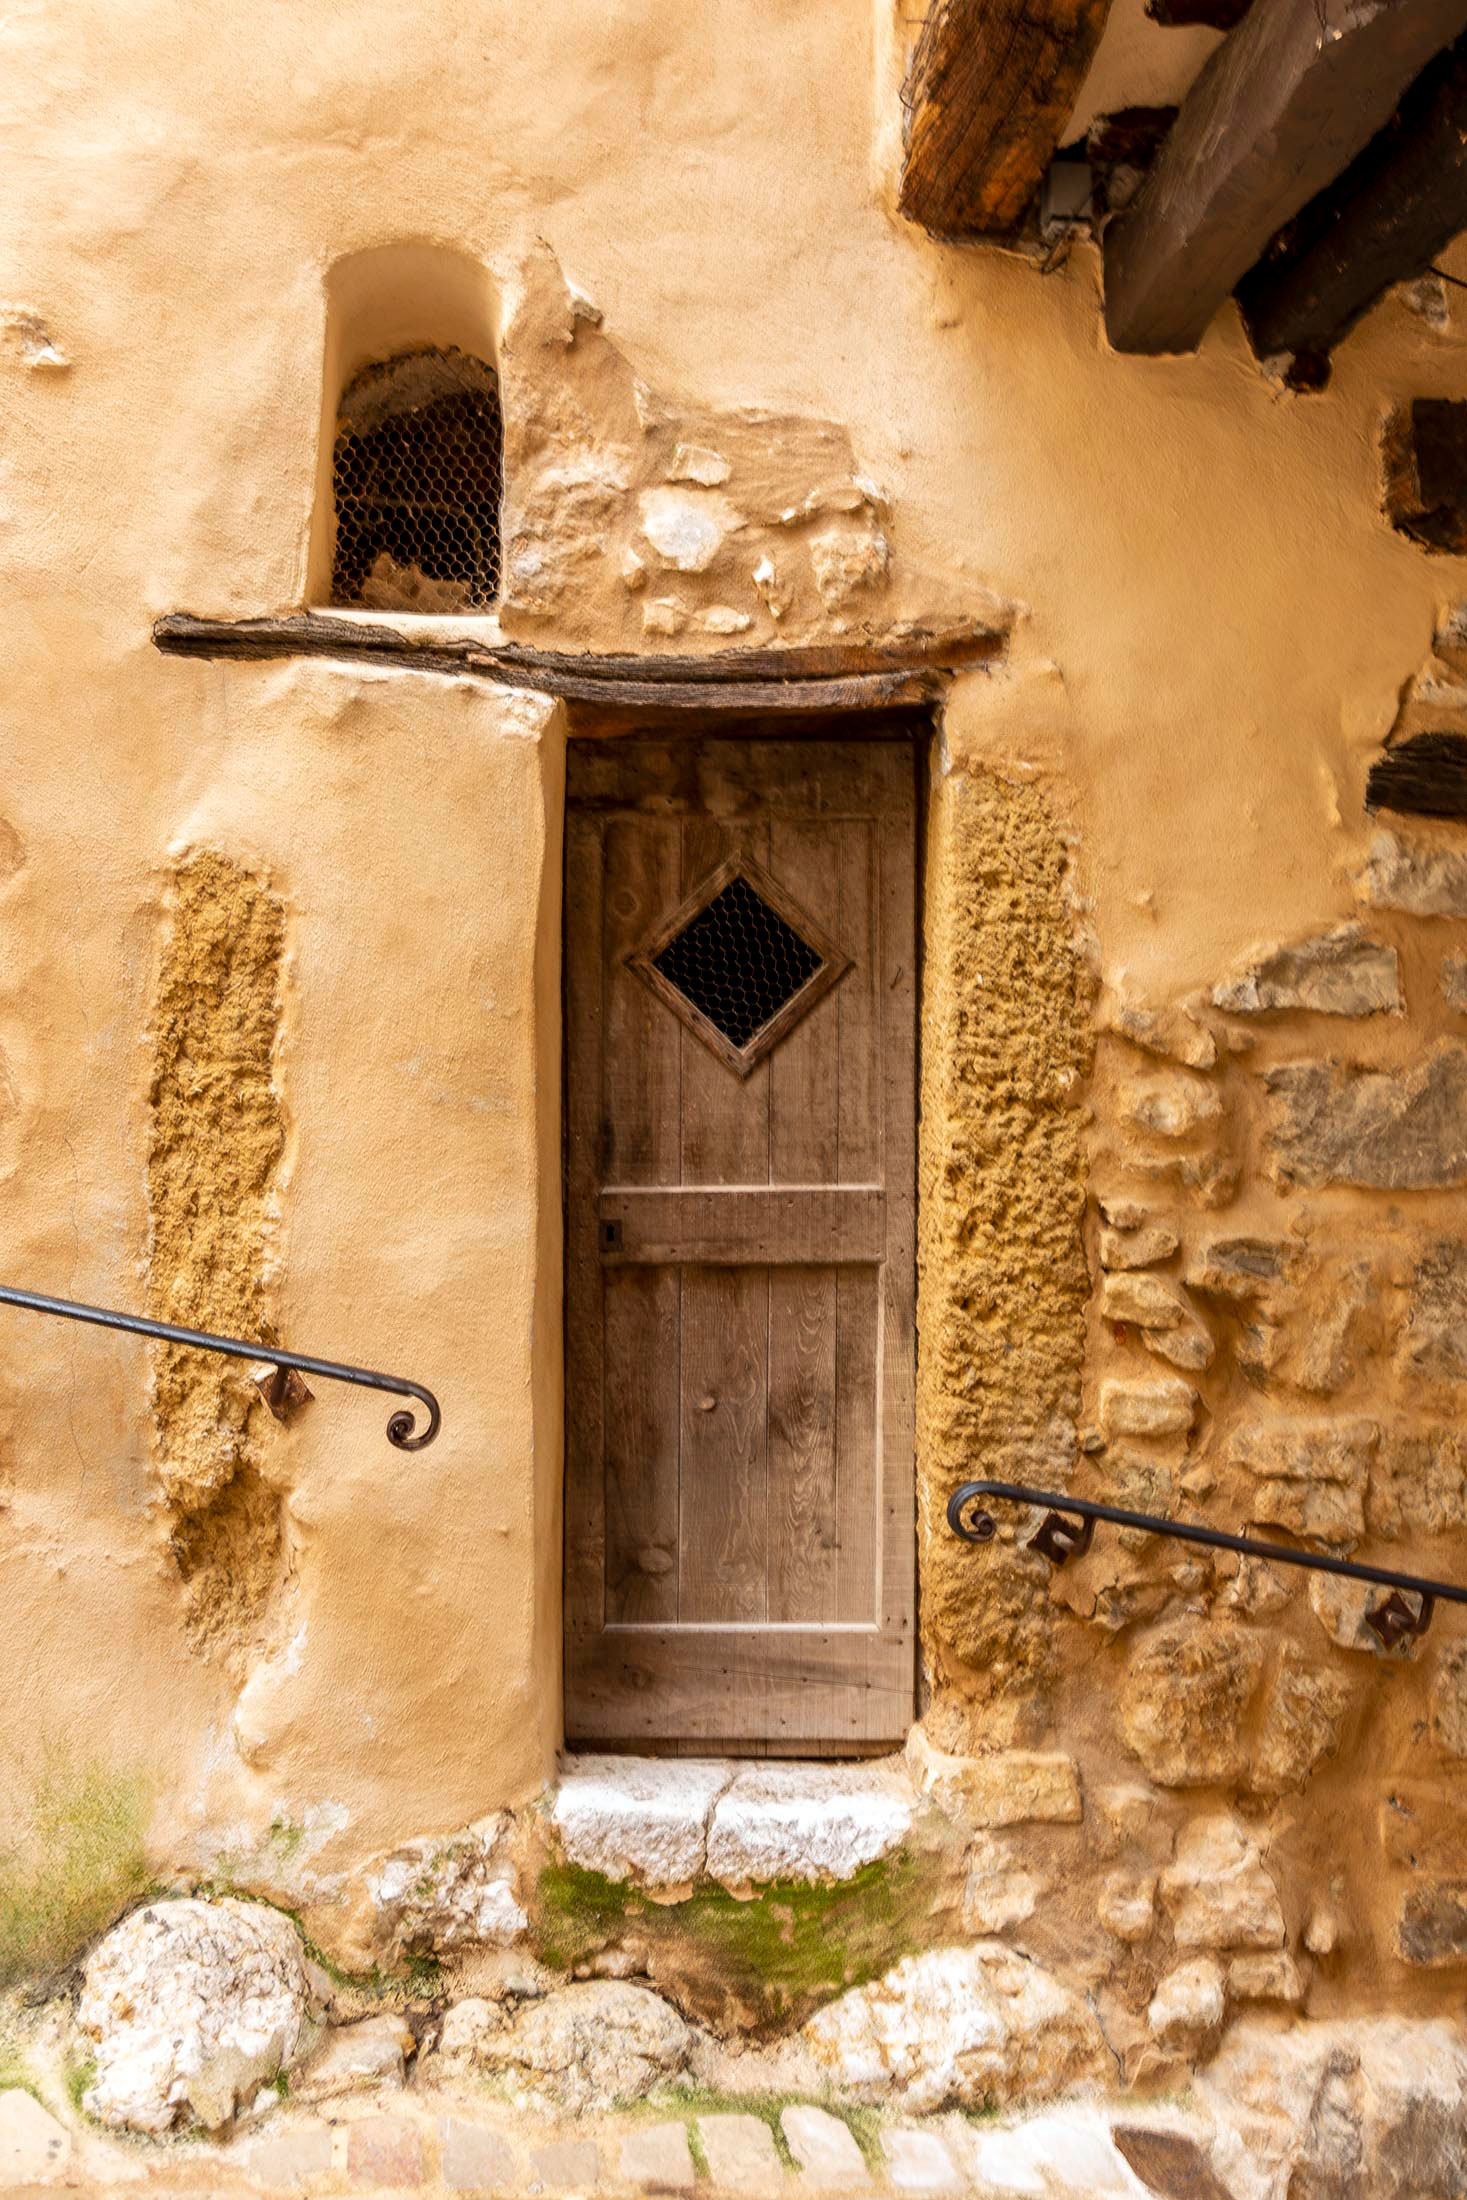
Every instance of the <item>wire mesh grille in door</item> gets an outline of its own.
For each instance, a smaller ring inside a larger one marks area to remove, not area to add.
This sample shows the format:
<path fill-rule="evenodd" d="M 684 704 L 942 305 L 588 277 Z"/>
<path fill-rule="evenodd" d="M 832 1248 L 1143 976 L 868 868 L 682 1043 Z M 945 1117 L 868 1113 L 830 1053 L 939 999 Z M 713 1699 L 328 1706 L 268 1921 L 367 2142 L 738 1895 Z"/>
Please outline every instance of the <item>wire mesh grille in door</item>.
<path fill-rule="evenodd" d="M 448 349 L 416 351 L 362 370 L 342 396 L 334 453 L 335 540 L 332 601 L 379 609 L 470 613 L 491 608 L 499 592 L 503 433 L 498 381 L 491 367 L 461 351 Z"/>
<path fill-rule="evenodd" d="M 823 957 L 759 896 L 747 879 L 738 874 L 654 957 L 656 969 L 736 1048 L 742 1048 L 765 1027 L 821 967 Z"/>

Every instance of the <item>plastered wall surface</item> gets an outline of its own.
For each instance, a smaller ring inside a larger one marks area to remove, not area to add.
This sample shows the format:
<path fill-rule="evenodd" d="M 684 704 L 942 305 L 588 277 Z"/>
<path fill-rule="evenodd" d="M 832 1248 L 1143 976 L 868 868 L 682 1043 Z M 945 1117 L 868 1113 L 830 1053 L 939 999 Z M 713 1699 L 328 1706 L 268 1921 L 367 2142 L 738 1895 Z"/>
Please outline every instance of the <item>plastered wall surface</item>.
<path fill-rule="evenodd" d="M 1424 1439 L 1452 1405 L 1460 1157 L 1392 1164 L 1393 1090 L 1354 1091 L 1350 1064 L 1424 1082 L 1412 1119 L 1448 1120 L 1460 1064 L 1438 972 L 1467 899 L 1454 884 L 1368 887 L 1364 776 L 1466 575 L 1395 537 L 1380 515 L 1378 421 L 1391 403 L 1460 386 L 1460 307 L 1438 328 L 1394 300 L 1341 350 L 1327 395 L 1294 400 L 1261 375 L 1227 315 L 1193 360 L 1127 361 L 1106 353 L 1089 250 L 1054 270 L 929 242 L 886 211 L 890 41 L 868 2 L 420 8 L 276 3 L 199 35 L 183 9 L 73 7 L 6 17 L 0 370 L 6 678 L 0 698 L 0 1133 L 8 1275 L 38 1287 L 134 1306 L 170 1284 L 157 1143 L 170 967 L 198 970 L 197 1046 L 229 1084 L 246 1056 L 260 1151 L 230 1245 L 237 1295 L 293 1345 L 417 1373 L 444 1397 L 445 1436 L 417 1461 L 387 1446 L 377 1400 L 326 1390 L 285 1428 L 233 1389 L 247 1437 L 180 1499 L 146 1356 L 127 1341 L 0 1321 L 0 1650 L 28 1708 L 3 1736 L 15 1830 L 48 1763 L 117 1764 L 147 1781 L 153 1855 L 249 1880 L 281 1825 L 322 1874 L 536 1794 L 558 1741 L 558 879 L 562 717 L 548 702 L 416 674 L 170 662 L 149 641 L 156 616 L 297 610 L 321 572 L 323 374 L 350 366 L 369 289 L 330 271 L 389 245 L 449 247 L 483 263 L 507 406 L 505 634 L 550 648 L 679 650 L 1007 626 L 1004 661 L 954 680 L 937 757 L 926 1021 L 929 1126 L 982 1122 L 984 929 L 962 905 L 995 882 L 966 835 L 1013 830 L 1015 919 L 1038 940 L 1027 1125 L 1033 1175 L 1001 1163 L 1033 1245 L 1003 1288 L 1038 1295 L 1025 1347 L 1050 1352 L 1044 1441 L 1063 1460 L 1068 1416 L 1094 1476 L 1182 1504 L 1265 1488 L 1260 1520 L 1353 1542 L 1383 1519 L 1425 1556 L 1383 1445 Z M 989 1625 L 1013 1566 L 945 1557 L 931 1579 L 942 1750 L 1060 1737 L 1110 1789 L 1153 1782 L 1155 1840 L 1114 1803 L 1109 1868 L 1138 1884 L 1163 1872 L 1188 1815 L 1252 1797 L 1283 1860 L 1291 1944 L 1322 1906 L 1308 1779 L 1337 1815 L 1373 1766 L 1350 1883 L 1369 1885 L 1390 1795 L 1413 1782 L 1438 1815 L 1453 1771 L 1431 1668 L 1385 1669 L 1296 1602 L 1277 1626 L 1266 1593 L 1165 1574 L 1150 1553 L 1134 1572 Z M 981 1421 L 952 1406 L 971 1245 L 1014 1237 L 963 1170 L 922 1241 L 943 1359 L 925 1374 L 924 1534 Z M 1424 1876 L 1400 1854 L 1351 1927 L 1363 1956 L 1340 1993 L 1448 1993 L 1451 1973 L 1392 1953 L 1409 1901 L 1467 1876 L 1449 1841 Z M 1328 999 L 1268 958 L 1364 913 L 1368 963 Z M 271 1560 L 210 1640 L 205 1556 L 243 1538 Z M 1371 1240 L 1356 1332 L 1308 1357 Z M 209 1200 L 217 1128 L 180 1133 L 186 1194 Z M 227 912 L 251 1015 L 209 961 L 208 911 Z M 1146 1264 L 1103 1268 L 1102 1230 L 1173 1234 Z M 1219 1744 L 1168 1764 L 1155 1703 Z M 1162 1960 L 1152 1951 L 1117 1991 L 1143 2010 Z M 1443 1897 L 1418 1944 L 1456 1958 Z M 1104 1281 L 1158 1269 L 1172 1304 Z M 1261 1276 L 1213 1241 L 1271 1245 Z"/>

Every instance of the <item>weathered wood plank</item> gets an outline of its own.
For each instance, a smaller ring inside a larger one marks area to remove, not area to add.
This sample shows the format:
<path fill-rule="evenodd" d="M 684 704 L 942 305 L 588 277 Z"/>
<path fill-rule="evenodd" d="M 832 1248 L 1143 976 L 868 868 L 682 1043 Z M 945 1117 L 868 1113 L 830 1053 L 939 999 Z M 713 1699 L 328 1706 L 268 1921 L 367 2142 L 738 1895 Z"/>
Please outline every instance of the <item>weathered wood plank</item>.
<path fill-rule="evenodd" d="M 251 660 L 303 657 L 382 663 L 541 691 L 570 701 L 660 711 L 694 708 L 776 713 L 830 709 L 861 711 L 929 700 L 939 692 L 945 670 L 1002 654 L 1004 634 L 998 629 L 971 627 L 926 635 L 905 635 L 891 645 L 794 646 L 691 656 L 577 653 L 538 650 L 527 645 L 411 635 L 376 622 L 312 614 L 227 621 L 177 613 L 155 621 L 153 643 L 164 654 L 210 659 Z"/>
<path fill-rule="evenodd" d="M 878 1261 L 885 1249 L 886 1203 L 881 1189 L 828 1185 L 751 1189 L 700 1185 L 646 1190 L 609 1187 L 600 1193 L 601 1259 L 605 1266 L 685 1260 L 707 1265 L 841 1263 Z"/>
<path fill-rule="evenodd" d="M 614 1629 L 615 1660 L 605 1656 L 605 1644 L 570 1631 L 566 1646 L 566 1685 L 576 1707 L 575 1736 L 584 1742 L 607 1740 L 658 1748 L 669 1733 L 705 1744 L 801 1740 L 846 1743 L 857 1752 L 867 1743 L 900 1740 L 912 1723 L 914 1701 L 911 1639 L 884 1641 L 874 1628 L 776 1628 L 759 1623 L 744 1627 Z"/>
<path fill-rule="evenodd" d="M 769 1277 L 766 1268 L 685 1268 L 682 1280 L 681 1537 L 679 1620 L 684 1626 L 731 1621 L 754 1622 L 767 1618 L 769 1549 L 767 1432 Z"/>
<path fill-rule="evenodd" d="M 835 1619 L 839 1528 L 836 1456 L 836 1272 L 833 1268 L 795 1266 L 770 1271 L 770 1365 L 768 1411 L 769 1618 L 772 1623 L 818 1623 Z"/>
<path fill-rule="evenodd" d="M 1298 362 L 1293 376 L 1304 386 L 1319 388 L 1327 377 L 1329 355 L 1388 287 L 1422 274 L 1467 224 L 1467 40 L 1460 40 L 1430 64 L 1408 91 L 1394 117 L 1329 189 L 1308 203 L 1239 285 L 1237 295 L 1251 343 L 1258 357 L 1290 356 Z"/>
<path fill-rule="evenodd" d="M 1448 818 L 1467 818 L 1467 736 L 1447 731 L 1425 731 L 1391 744 L 1369 770 L 1365 800 L 1367 809 Z"/>
<path fill-rule="evenodd" d="M 1119 351 L 1155 354 L 1195 350 L 1214 314 L 1285 223 L 1334 180 L 1391 116 L 1407 87 L 1433 57 L 1467 28 L 1467 0 L 1258 0 L 1207 63 L 1181 107 L 1178 119 L 1133 206 L 1109 226 L 1105 242 L 1106 325 L 1110 341 Z"/>
<path fill-rule="evenodd" d="M 1068 119 L 1109 13 L 1110 0 L 933 0 L 915 46 L 902 94 L 905 113 L 904 154 L 899 200 L 902 213 L 938 236 L 1004 235 L 1015 231 L 1034 200 Z"/>
<path fill-rule="evenodd" d="M 1206 27 L 1226 32 L 1237 26 L 1247 12 L 1253 0 L 1147 0 L 1146 12 L 1155 22 L 1165 27 Z"/>

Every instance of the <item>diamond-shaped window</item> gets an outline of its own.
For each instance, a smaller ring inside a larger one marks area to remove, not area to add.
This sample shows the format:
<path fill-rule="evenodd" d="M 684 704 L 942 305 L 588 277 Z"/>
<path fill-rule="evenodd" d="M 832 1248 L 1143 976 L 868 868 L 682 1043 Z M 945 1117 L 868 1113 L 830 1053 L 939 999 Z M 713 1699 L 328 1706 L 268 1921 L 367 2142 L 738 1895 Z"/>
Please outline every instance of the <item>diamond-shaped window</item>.
<path fill-rule="evenodd" d="M 728 1066 L 745 1076 L 850 967 L 821 930 L 761 867 L 747 859 L 731 858 L 707 877 L 631 962 L 641 977 Z"/>

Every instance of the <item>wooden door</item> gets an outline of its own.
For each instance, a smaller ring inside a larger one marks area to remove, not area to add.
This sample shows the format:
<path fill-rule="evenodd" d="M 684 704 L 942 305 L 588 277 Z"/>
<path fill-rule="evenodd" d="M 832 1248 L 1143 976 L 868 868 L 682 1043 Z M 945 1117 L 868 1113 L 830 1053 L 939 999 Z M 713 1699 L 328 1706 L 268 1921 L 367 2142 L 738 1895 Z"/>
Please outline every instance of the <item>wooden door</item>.
<path fill-rule="evenodd" d="M 570 744 L 566 849 L 567 1309 L 566 1690 L 569 1739 L 652 1748 L 854 1754 L 902 1739 L 913 1717 L 914 1482 L 913 1478 L 916 744 L 909 739 L 579 739 Z"/>

